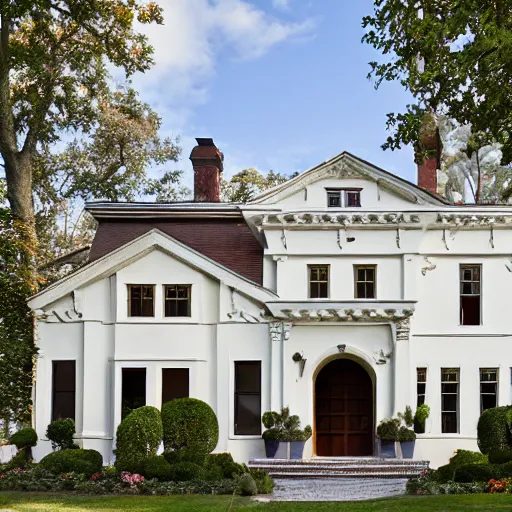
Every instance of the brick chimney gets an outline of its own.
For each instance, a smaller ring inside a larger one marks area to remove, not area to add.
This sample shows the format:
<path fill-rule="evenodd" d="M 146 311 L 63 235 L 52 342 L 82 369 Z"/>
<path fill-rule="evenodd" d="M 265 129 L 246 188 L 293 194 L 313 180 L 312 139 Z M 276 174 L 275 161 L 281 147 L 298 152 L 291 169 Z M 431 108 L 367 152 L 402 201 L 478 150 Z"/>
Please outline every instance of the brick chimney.
<path fill-rule="evenodd" d="M 419 142 L 416 148 L 417 176 L 418 186 L 434 194 L 438 194 L 438 189 L 437 170 L 440 169 L 441 149 L 441 142 L 437 125 L 437 119 L 432 114 L 428 114 L 424 117 L 420 132 Z"/>
<path fill-rule="evenodd" d="M 194 202 L 220 202 L 220 186 L 221 174 L 223 170 L 223 155 L 215 145 L 212 138 L 196 138 L 197 144 L 193 149 L 190 156 L 194 171 Z"/>

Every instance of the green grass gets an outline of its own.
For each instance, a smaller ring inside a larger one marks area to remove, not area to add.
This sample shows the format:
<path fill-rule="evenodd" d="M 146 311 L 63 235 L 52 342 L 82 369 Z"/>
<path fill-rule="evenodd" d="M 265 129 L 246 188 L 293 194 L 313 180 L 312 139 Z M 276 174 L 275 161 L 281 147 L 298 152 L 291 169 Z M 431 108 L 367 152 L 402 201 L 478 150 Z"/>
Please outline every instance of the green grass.
<path fill-rule="evenodd" d="M 163 497 L 129 496 L 90 497 L 71 495 L 58 495 L 30 493 L 0 493 L 0 512 L 10 511 L 23 512 L 84 512 L 101 511 L 105 512 L 124 511 L 151 512 L 183 512 L 202 511 L 227 512 L 231 502 L 231 496 L 169 496 Z M 326 512 L 336 511 L 351 512 L 463 512 L 512 511 L 512 495 L 459 495 L 457 496 L 432 496 L 408 497 L 347 503 L 257 503 L 248 499 L 236 498 L 232 511 L 277 512 L 297 512 L 301 511 Z"/>

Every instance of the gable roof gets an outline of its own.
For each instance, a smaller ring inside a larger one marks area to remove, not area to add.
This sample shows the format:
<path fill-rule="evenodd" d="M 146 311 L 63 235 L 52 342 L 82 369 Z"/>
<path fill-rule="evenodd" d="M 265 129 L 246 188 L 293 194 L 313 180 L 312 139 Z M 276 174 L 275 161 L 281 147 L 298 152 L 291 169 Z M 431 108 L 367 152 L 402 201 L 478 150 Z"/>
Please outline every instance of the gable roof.
<path fill-rule="evenodd" d="M 344 151 L 335 157 L 320 164 L 279 185 L 265 191 L 247 204 L 273 204 L 302 190 L 307 186 L 323 179 L 335 177 L 357 177 L 375 182 L 382 188 L 413 203 L 425 205 L 439 206 L 451 204 L 443 198 L 431 193 L 408 181 L 396 175 L 374 165 L 348 152 Z"/>
<path fill-rule="evenodd" d="M 261 303 L 277 297 L 275 293 L 234 272 L 157 229 L 153 229 L 119 248 L 92 262 L 66 277 L 54 283 L 47 288 L 29 298 L 28 305 L 35 310 L 43 308 L 61 298 L 70 294 L 75 290 L 89 284 L 109 276 L 139 259 L 153 250 L 159 249 L 197 270 L 235 289 L 242 294 Z"/>

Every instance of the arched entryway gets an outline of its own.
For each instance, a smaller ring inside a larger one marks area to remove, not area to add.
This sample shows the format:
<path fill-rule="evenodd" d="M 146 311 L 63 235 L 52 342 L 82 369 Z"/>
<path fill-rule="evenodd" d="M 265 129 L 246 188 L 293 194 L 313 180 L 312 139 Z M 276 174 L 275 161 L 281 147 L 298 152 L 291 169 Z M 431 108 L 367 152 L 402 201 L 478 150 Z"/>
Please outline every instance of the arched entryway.
<path fill-rule="evenodd" d="M 373 456 L 374 435 L 373 414 L 374 407 L 373 400 L 373 386 L 371 377 L 365 369 L 355 361 L 347 358 L 339 358 L 330 362 L 321 369 L 316 378 L 315 385 L 315 416 L 316 456 Z"/>

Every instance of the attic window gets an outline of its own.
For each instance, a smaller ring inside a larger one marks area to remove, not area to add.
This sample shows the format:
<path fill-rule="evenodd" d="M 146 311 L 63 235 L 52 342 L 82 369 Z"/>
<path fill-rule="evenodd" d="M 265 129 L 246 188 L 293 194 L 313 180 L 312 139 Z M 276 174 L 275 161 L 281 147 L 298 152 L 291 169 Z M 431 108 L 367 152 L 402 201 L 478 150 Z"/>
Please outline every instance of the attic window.
<path fill-rule="evenodd" d="M 361 207 L 361 203 L 360 196 L 361 189 L 334 189 L 326 189 L 327 195 L 327 206 L 332 208 L 347 207 Z"/>

